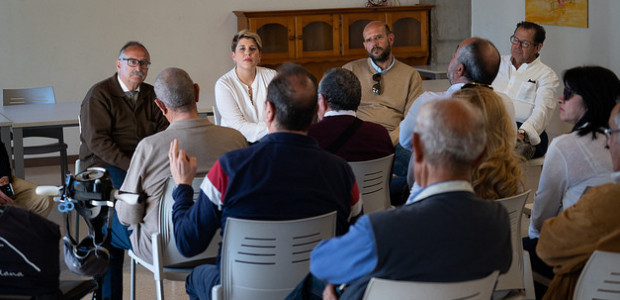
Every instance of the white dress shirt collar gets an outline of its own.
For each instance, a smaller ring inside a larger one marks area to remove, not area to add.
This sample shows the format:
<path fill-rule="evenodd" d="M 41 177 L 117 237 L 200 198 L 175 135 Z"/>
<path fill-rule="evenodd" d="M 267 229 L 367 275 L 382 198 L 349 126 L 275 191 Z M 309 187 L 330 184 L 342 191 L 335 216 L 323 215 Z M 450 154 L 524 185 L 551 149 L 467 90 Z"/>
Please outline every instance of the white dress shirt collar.
<path fill-rule="evenodd" d="M 375 63 L 371 58 L 368 58 L 370 62 L 372 67 L 374 68 L 377 73 L 381 73 L 381 74 L 386 72 L 390 70 L 394 65 L 395 63 L 395 59 L 393 55 L 392 57 L 392 61 L 389 67 L 384 70 L 383 70 L 377 65 Z"/>
<path fill-rule="evenodd" d="M 124 93 L 125 92 L 131 92 L 121 79 L 120 77 L 121 76 L 117 74 L 117 79 Z M 140 86 L 138 85 L 137 89 L 134 91 L 140 91 Z"/>
<path fill-rule="evenodd" d="M 453 180 L 449 181 L 445 181 L 437 183 L 430 185 L 425 188 L 421 190 L 416 194 L 411 196 L 409 201 L 407 201 L 407 205 L 424 199 L 434 195 L 444 193 L 458 191 L 463 191 L 474 192 L 473 188 L 470 182 L 463 180 Z"/>

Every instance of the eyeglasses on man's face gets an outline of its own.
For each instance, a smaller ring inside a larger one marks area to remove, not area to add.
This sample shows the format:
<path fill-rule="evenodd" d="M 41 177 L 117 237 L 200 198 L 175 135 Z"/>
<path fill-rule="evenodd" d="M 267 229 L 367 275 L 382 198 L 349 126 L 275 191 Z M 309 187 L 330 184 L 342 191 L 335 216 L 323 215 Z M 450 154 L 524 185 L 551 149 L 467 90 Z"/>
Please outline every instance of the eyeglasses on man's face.
<path fill-rule="evenodd" d="M 604 133 L 605 135 L 608 140 L 610 139 L 612 134 L 615 133 L 616 133 L 620 132 L 620 129 L 608 129 L 610 128 L 606 129 L 605 128 Z"/>
<path fill-rule="evenodd" d="M 373 81 L 375 81 L 375 83 L 372 87 L 372 92 L 377 95 L 380 95 L 381 93 L 381 87 L 380 83 L 381 77 L 381 73 L 377 73 L 372 76 Z"/>
<path fill-rule="evenodd" d="M 610 140 L 613 133 L 617 133 L 620 132 L 620 129 L 610 129 L 608 128 L 603 131 L 606 137 L 607 141 L 605 147 L 607 149 L 609 149 L 609 140 Z"/>
<path fill-rule="evenodd" d="M 524 40 L 519 40 L 516 36 L 512 35 L 510 38 L 510 42 L 514 45 L 520 45 L 524 48 L 527 48 L 531 46 L 532 45 L 536 45 L 536 43 L 531 42 Z"/>
<path fill-rule="evenodd" d="M 125 61 L 126 61 L 128 66 L 133 67 L 135 67 L 139 65 L 140 67 L 149 68 L 149 67 L 151 64 L 152 63 L 146 60 L 140 60 L 132 58 L 120 58 L 120 60 Z"/>

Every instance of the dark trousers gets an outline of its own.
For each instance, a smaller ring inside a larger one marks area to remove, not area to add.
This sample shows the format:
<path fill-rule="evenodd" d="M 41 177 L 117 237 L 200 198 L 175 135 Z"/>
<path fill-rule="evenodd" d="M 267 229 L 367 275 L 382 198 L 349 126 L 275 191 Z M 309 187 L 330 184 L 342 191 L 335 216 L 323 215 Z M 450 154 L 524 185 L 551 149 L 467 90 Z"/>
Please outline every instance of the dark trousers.
<path fill-rule="evenodd" d="M 216 265 L 200 265 L 202 266 L 195 267 L 186 279 L 186 291 L 189 296 L 189 300 L 195 300 L 199 299 L 206 300 L 211 300 L 211 289 L 216 285 L 220 284 L 220 275 Z"/>
<path fill-rule="evenodd" d="M 551 279 L 554 277 L 553 268 L 549 266 L 541 260 L 538 256 L 536 252 L 536 247 L 539 239 L 531 239 L 528 237 L 522 238 L 523 249 L 528 251 L 530 256 L 532 271 L 547 278 Z M 548 287 L 539 282 L 535 282 L 535 289 L 536 299 L 542 299 Z"/>
<path fill-rule="evenodd" d="M 546 131 L 543 131 L 539 136 L 541 141 L 539 144 L 534 146 L 535 147 L 535 151 L 533 156 L 532 159 L 541 157 L 545 155 L 548 147 L 549 141 Z M 516 122 L 517 124 L 517 128 L 520 128 L 522 124 L 521 122 Z"/>
<path fill-rule="evenodd" d="M 407 183 L 407 175 L 410 170 L 408 170 L 410 158 L 411 158 L 411 151 L 404 148 L 398 143 L 395 147 L 395 152 L 393 168 L 393 176 L 390 182 L 390 201 L 393 206 L 399 206 L 405 203 L 409 194 L 409 187 Z"/>
<path fill-rule="evenodd" d="M 118 300 L 122 299 L 123 289 L 123 267 L 125 250 L 132 249 L 129 237 L 131 233 L 127 226 L 122 225 L 118 219 L 116 212 L 114 212 L 111 225 L 109 253 L 110 253 L 110 265 L 103 279 L 102 290 L 103 299 L 107 299 Z M 106 166 L 105 168 L 109 173 L 111 177 L 114 189 L 120 189 L 126 175 L 126 171 L 116 167 L 110 166 Z M 102 230 L 106 231 L 107 227 L 107 222 Z"/>
<path fill-rule="evenodd" d="M 111 225 L 110 236 L 110 245 L 108 249 L 110 256 L 110 264 L 106 273 L 103 278 L 102 291 L 103 299 L 107 299 L 118 300 L 122 299 L 123 291 L 123 267 L 125 252 L 125 250 L 130 250 L 132 249 L 129 237 L 131 233 L 127 226 L 121 224 L 117 216 L 116 212 L 114 212 Z M 104 233 L 107 229 L 107 223 L 104 226 Z"/>

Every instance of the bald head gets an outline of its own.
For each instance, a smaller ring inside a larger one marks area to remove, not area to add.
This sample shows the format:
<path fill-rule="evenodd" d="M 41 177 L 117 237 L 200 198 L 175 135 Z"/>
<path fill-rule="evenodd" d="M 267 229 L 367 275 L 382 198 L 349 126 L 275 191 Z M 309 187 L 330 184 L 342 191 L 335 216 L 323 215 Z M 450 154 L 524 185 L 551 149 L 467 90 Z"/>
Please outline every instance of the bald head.
<path fill-rule="evenodd" d="M 500 63 L 500 55 L 493 43 L 488 40 L 476 37 L 472 37 L 462 41 L 457 50 L 456 57 L 456 61 L 464 66 L 464 72 L 463 76 L 467 82 L 474 82 L 486 84 L 491 84 L 495 78 L 498 72 Z"/>
<path fill-rule="evenodd" d="M 457 174 L 470 174 L 478 159 L 483 153 L 486 146 L 486 122 L 480 110 L 467 102 L 454 99 L 448 99 L 429 102 L 423 106 L 418 115 L 415 127 L 415 134 L 419 137 L 426 162 L 431 166 Z"/>
<path fill-rule="evenodd" d="M 273 105 L 275 119 L 278 129 L 294 131 L 302 131 L 306 132 L 314 118 L 317 108 L 317 81 L 315 77 L 304 68 L 298 65 L 289 63 L 281 66 L 278 70 L 278 75 L 269 83 L 266 102 L 267 101 Z"/>
<path fill-rule="evenodd" d="M 175 110 L 188 111 L 192 109 L 196 110 L 196 96 L 194 83 L 187 72 L 178 68 L 168 68 L 159 73 L 155 81 L 154 88 L 157 99 L 164 103 L 167 108 Z"/>

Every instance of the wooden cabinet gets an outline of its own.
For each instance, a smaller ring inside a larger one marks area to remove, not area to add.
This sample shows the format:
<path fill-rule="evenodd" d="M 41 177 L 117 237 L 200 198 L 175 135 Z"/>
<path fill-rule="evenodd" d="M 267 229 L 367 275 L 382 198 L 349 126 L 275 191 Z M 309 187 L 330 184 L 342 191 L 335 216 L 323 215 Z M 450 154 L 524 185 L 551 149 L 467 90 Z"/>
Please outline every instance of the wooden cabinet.
<path fill-rule="evenodd" d="M 257 32 L 261 37 L 263 44 L 261 65 L 274 68 L 285 62 L 294 62 L 304 65 L 319 79 L 328 68 L 341 66 L 347 62 L 367 56 L 362 35 L 364 27 L 373 20 L 381 20 L 389 24 L 396 38 L 392 50 L 396 58 L 411 65 L 423 65 L 428 63 L 430 45 L 429 30 L 431 4 L 410 6 L 328 9 L 273 11 L 235 11 L 238 21 L 238 30 L 247 29 Z"/>

